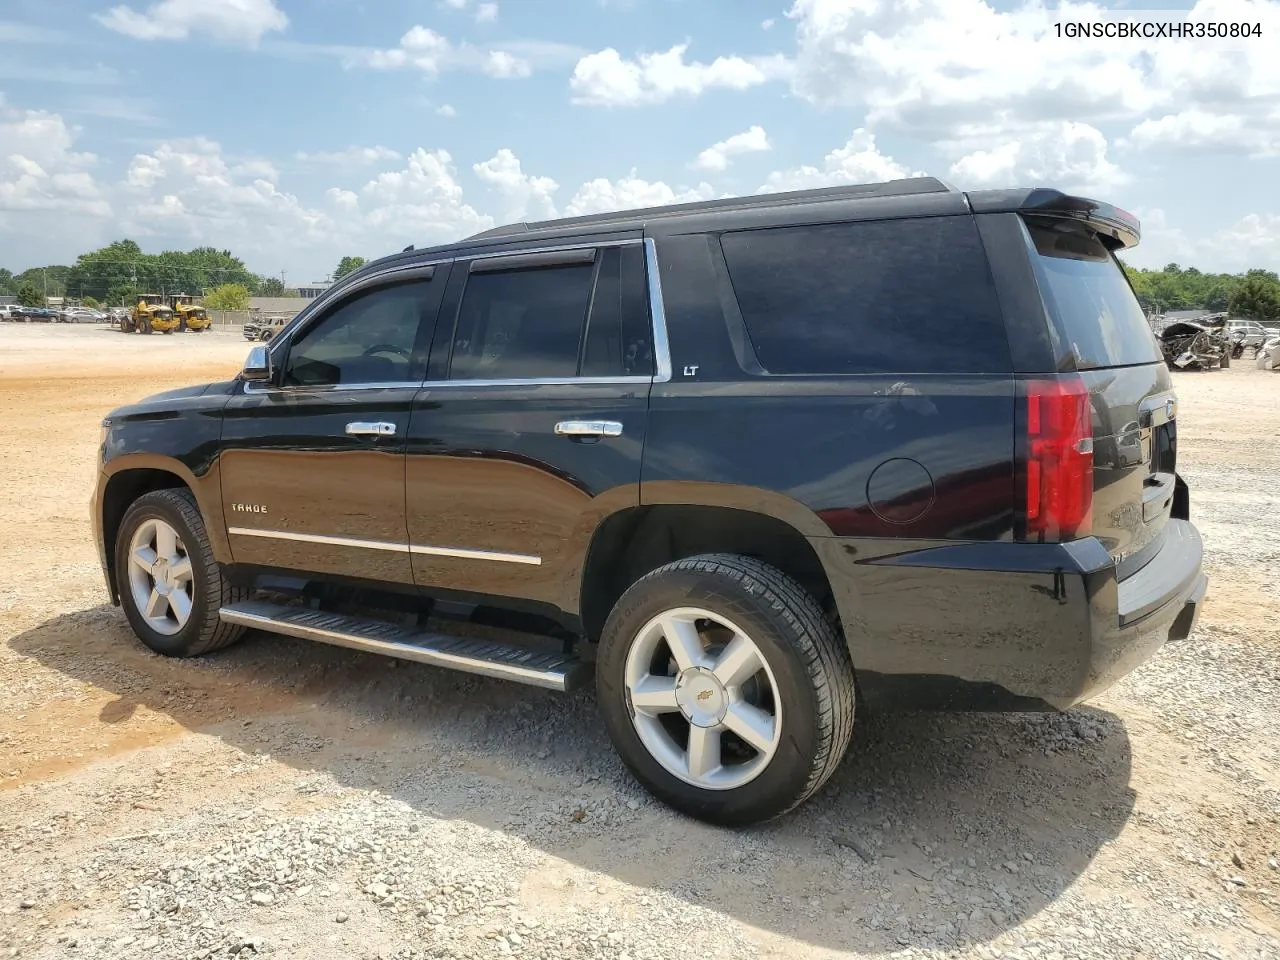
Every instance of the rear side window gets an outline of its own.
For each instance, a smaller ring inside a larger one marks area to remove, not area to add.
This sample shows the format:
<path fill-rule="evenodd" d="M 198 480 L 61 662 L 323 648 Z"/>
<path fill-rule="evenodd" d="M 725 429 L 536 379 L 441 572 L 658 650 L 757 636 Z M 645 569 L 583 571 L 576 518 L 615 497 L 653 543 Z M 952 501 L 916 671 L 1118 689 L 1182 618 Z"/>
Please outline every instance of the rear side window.
<path fill-rule="evenodd" d="M 577 375 L 580 352 L 595 268 L 591 263 L 473 274 L 468 279 L 457 321 L 449 379 L 514 379 L 571 378 Z"/>
<path fill-rule="evenodd" d="M 955 216 L 766 229 L 725 234 L 720 240 L 735 293 L 758 361 L 770 374 L 942 373 L 1009 372 L 1011 363 L 1004 325 L 976 227 L 970 216 Z"/>
<path fill-rule="evenodd" d="M 1059 338 L 1070 349 L 1080 369 L 1152 363 L 1162 360 L 1146 318 L 1120 265 L 1096 235 L 1074 224 L 1028 221 L 1027 226 L 1033 246 L 1033 259 L 1039 286 Z"/>
<path fill-rule="evenodd" d="M 600 266 L 591 306 L 581 372 L 583 377 L 648 376 L 653 373 L 652 340 L 644 287 L 645 275 L 642 249 L 637 243 L 628 246 L 605 248 L 600 253 Z"/>

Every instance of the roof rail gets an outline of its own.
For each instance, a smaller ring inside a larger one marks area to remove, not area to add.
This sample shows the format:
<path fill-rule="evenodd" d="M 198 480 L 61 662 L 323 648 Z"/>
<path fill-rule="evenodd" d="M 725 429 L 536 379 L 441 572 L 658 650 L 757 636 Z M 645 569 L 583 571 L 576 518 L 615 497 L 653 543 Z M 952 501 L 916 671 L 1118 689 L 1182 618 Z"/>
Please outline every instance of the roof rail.
<path fill-rule="evenodd" d="M 465 239 L 471 241 L 513 236 L 528 232 L 575 226 L 602 225 L 676 217 L 706 212 L 726 212 L 757 207 L 792 205 L 846 200 L 894 197 L 920 194 L 956 192 L 955 188 L 937 178 L 919 177 L 867 184 L 845 185 L 796 191 L 758 194 L 744 197 L 733 197 L 608 212 L 529 223 L 523 222 L 496 227 Z"/>

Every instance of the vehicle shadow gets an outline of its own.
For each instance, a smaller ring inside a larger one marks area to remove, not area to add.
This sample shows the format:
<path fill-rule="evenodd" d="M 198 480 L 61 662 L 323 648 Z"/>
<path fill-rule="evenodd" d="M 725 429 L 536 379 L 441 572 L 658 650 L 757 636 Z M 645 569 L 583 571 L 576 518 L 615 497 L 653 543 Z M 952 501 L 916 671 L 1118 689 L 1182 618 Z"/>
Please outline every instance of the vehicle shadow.
<path fill-rule="evenodd" d="M 380 792 L 408 804 L 424 817 L 464 820 L 518 837 L 536 849 L 631 885 L 659 890 L 761 929 L 828 948 L 888 953 L 909 942 L 913 947 L 954 948 L 990 940 L 1039 912 L 1076 880 L 1102 846 L 1118 835 L 1132 811 L 1130 739 L 1118 717 L 1092 708 L 1052 717 L 908 714 L 861 720 L 848 758 L 823 793 L 784 819 L 751 830 L 726 832 L 684 819 L 651 800 L 631 780 L 607 743 L 591 694 L 570 697 L 350 651 L 256 633 L 226 652 L 192 661 L 172 661 L 149 653 L 136 642 L 118 610 L 105 606 L 57 617 L 10 640 L 13 651 L 116 697 L 97 717 L 102 724 L 125 723 L 140 706 L 251 754 L 264 753 L 299 770 L 330 777 L 340 786 Z"/>

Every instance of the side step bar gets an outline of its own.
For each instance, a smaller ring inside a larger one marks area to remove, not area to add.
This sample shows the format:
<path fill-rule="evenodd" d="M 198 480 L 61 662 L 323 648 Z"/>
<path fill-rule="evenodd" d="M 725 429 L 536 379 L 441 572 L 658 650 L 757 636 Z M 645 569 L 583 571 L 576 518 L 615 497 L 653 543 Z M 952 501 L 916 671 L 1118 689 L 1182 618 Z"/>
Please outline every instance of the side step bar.
<path fill-rule="evenodd" d="M 244 601 L 222 607 L 219 612 L 222 621 L 268 632 L 315 641 L 564 692 L 579 688 L 590 675 L 591 665 L 574 657 L 534 650 L 490 640 L 423 632 L 372 619 L 348 616 L 262 601 Z"/>

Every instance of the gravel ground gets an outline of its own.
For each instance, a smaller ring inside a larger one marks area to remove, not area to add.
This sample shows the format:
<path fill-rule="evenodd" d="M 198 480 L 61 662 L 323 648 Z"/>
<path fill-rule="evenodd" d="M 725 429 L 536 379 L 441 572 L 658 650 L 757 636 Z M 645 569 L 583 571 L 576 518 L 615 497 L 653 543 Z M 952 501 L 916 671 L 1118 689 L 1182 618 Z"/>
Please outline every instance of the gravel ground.
<path fill-rule="evenodd" d="M 0 956 L 110 958 L 422 958 L 947 957 L 951 958 L 1280 958 L 1280 511 L 1280 377 L 1239 363 L 1225 372 L 1179 374 L 1182 467 L 1193 489 L 1192 512 L 1205 535 L 1212 585 L 1200 627 L 1088 707 L 1059 716 L 887 716 L 860 723 L 849 758 L 824 792 L 789 818 L 751 831 L 725 832 L 675 817 L 632 784 L 609 747 L 589 694 L 573 698 L 260 634 L 221 655 L 179 664 L 146 653 L 104 598 L 86 518 L 99 416 L 113 405 L 154 390 L 234 373 L 247 344 L 230 334 L 134 338 L 101 329 L 1 325 L 0 342 L 0 730 Z"/>

